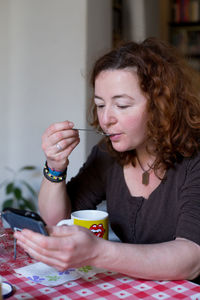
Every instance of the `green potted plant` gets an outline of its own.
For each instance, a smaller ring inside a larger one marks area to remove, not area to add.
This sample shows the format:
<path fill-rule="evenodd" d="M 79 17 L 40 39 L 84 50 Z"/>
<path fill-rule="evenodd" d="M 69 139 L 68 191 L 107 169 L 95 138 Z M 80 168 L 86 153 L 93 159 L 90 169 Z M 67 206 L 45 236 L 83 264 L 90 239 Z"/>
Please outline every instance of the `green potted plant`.
<path fill-rule="evenodd" d="M 4 188 L 6 198 L 3 202 L 2 207 L 2 209 L 6 207 L 11 207 L 21 209 L 27 209 L 32 211 L 36 211 L 36 208 L 35 201 L 37 198 L 37 194 L 36 192 L 27 180 L 24 179 L 24 175 L 22 178 L 23 173 L 36 171 L 36 167 L 34 166 L 25 166 L 23 167 L 22 167 L 16 171 L 8 167 L 6 167 L 7 172 L 8 171 L 12 174 L 11 179 L 6 179 L 0 184 L 0 188 Z M 26 196 L 23 195 L 26 194 Z"/>

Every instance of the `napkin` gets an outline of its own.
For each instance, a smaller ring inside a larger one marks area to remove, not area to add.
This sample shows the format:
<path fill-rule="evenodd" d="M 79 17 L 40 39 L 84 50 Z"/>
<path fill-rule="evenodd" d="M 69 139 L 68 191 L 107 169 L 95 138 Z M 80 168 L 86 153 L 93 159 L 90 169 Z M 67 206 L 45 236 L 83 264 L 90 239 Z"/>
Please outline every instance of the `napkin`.
<path fill-rule="evenodd" d="M 33 281 L 42 285 L 49 286 L 55 286 L 60 285 L 66 282 L 75 280 L 82 277 L 82 278 L 86 278 L 94 276 L 95 274 L 105 272 L 105 270 L 97 268 L 91 266 L 87 266 L 79 268 L 71 268 L 61 272 L 52 267 L 40 262 L 36 262 L 38 263 L 31 264 L 27 266 L 16 269 L 14 271 L 19 274 L 25 277 L 29 280 Z"/>

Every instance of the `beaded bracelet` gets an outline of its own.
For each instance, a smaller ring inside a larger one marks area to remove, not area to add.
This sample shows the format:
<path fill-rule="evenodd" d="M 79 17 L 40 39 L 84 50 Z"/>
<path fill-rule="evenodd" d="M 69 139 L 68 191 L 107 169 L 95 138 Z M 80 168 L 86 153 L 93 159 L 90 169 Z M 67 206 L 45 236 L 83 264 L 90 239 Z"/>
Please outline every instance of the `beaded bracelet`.
<path fill-rule="evenodd" d="M 66 178 L 66 170 L 63 172 L 58 175 L 54 174 L 56 173 L 53 174 L 54 171 L 49 168 L 47 164 L 47 163 L 46 161 L 45 166 L 43 170 L 43 173 L 46 179 L 47 179 L 52 182 L 58 183 L 64 181 Z M 58 171 L 55 172 L 58 173 Z"/>

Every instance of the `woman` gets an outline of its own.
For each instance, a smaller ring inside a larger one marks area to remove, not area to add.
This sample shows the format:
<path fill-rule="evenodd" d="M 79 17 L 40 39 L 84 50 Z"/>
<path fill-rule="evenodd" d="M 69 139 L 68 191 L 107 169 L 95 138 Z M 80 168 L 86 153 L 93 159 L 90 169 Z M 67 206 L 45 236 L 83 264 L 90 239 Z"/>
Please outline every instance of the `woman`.
<path fill-rule="evenodd" d="M 14 234 L 19 243 L 31 256 L 60 270 L 83 266 L 87 264 L 123 273 L 133 277 L 156 280 L 196 279 L 200 273 L 200 160 L 199 146 L 200 124 L 200 106 L 198 77 L 176 53 L 172 47 L 154 38 L 149 38 L 139 44 L 132 42 L 126 43 L 104 55 L 95 64 L 91 78 L 94 91 L 92 111 L 93 115 L 92 126 L 108 134 L 100 144 L 95 146 L 87 160 L 76 177 L 66 184 L 65 179 L 69 155 L 79 143 L 78 131 L 73 129 L 74 123 L 67 121 L 51 125 L 43 135 L 43 148 L 47 161 L 44 171 L 44 177 L 39 196 L 39 208 L 42 216 L 48 225 L 54 225 L 62 219 L 69 218 L 71 210 L 86 209 L 95 209 L 97 204 L 106 198 L 111 226 L 123 243 L 117 243 L 98 238 L 87 229 L 74 226 L 49 228 L 50 238 L 26 230 Z M 52 181 L 53 175 L 56 180 Z"/>

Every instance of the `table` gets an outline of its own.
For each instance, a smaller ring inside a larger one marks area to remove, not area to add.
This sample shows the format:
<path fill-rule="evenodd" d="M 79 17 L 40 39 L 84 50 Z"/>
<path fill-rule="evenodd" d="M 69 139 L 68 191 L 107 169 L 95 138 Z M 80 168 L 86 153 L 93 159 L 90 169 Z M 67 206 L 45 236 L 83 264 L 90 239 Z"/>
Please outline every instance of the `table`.
<path fill-rule="evenodd" d="M 0 239 L 0 274 L 3 278 L 3 280 L 11 283 L 14 287 L 14 294 L 8 299 L 46 299 L 63 300 L 76 299 L 80 300 L 89 299 L 103 300 L 110 299 L 147 299 L 185 299 L 200 300 L 200 286 L 185 280 L 177 281 L 159 281 L 137 280 L 122 274 L 107 271 L 96 275 L 87 279 L 78 279 L 75 281 L 68 282 L 62 285 L 54 287 L 47 287 L 33 282 L 14 272 L 14 269 L 27 265 L 34 262 L 22 249 L 17 246 L 17 259 L 14 261 L 13 250 L 13 239 L 11 229 L 5 229 L 0 226 L 0 235 L 5 234 Z"/>

